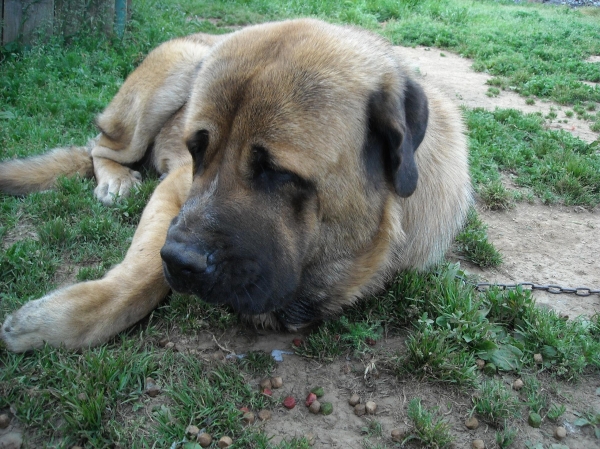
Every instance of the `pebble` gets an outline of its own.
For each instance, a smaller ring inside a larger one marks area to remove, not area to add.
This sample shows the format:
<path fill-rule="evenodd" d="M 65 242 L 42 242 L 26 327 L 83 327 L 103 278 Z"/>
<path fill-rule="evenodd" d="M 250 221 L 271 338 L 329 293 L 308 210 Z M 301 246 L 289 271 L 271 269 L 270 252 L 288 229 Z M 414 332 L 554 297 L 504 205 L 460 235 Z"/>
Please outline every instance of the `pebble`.
<path fill-rule="evenodd" d="M 146 387 L 145 392 L 148 396 L 152 397 L 156 397 L 160 392 L 160 388 L 156 385 L 155 381 L 151 378 L 147 378 L 146 381 Z"/>
<path fill-rule="evenodd" d="M 234 443 L 233 442 L 231 438 L 227 436 L 224 436 L 218 441 L 217 446 L 222 449 L 230 446 Z"/>
<path fill-rule="evenodd" d="M 475 441 L 474 439 L 471 445 L 472 449 L 485 449 L 485 445 L 484 441 L 480 439 L 476 439 Z"/>
<path fill-rule="evenodd" d="M 517 391 L 521 390 L 523 388 L 524 384 L 524 383 L 521 379 L 517 379 L 513 382 L 512 387 L 513 389 Z"/>
<path fill-rule="evenodd" d="M 465 425 L 468 429 L 473 430 L 477 429 L 479 427 L 479 423 L 476 417 L 470 417 L 465 421 Z"/>
<path fill-rule="evenodd" d="M 396 442 L 400 442 L 402 441 L 405 434 L 401 429 L 394 429 L 391 431 L 391 435 L 392 441 Z"/>
<path fill-rule="evenodd" d="M 271 379 L 267 378 L 266 378 L 262 380 L 259 385 L 261 390 L 269 389 L 273 388 L 272 387 Z"/>
<path fill-rule="evenodd" d="M 175 351 L 177 350 L 176 346 L 174 342 L 169 341 L 169 342 L 164 345 L 165 349 L 171 349 Z"/>
<path fill-rule="evenodd" d="M 252 425 L 255 421 L 255 416 L 253 412 L 245 412 L 242 418 L 244 424 L 248 425 Z"/>
<path fill-rule="evenodd" d="M 11 420 L 8 414 L 0 414 L 0 429 L 4 429 L 8 427 L 11 421 Z"/>
<path fill-rule="evenodd" d="M 371 415 L 375 414 L 377 408 L 377 404 L 373 401 L 367 401 L 365 405 L 365 410 L 367 414 Z"/>
<path fill-rule="evenodd" d="M 356 393 L 352 395 L 349 400 L 349 404 L 353 407 L 360 403 L 360 396 Z"/>
<path fill-rule="evenodd" d="M 198 444 L 203 448 L 208 447 L 211 445 L 212 441 L 212 436 L 207 433 L 203 433 L 198 435 L 197 440 Z"/>
<path fill-rule="evenodd" d="M 258 416 L 261 421 L 266 421 L 271 419 L 272 415 L 271 411 L 264 409 L 258 412 Z"/>
<path fill-rule="evenodd" d="M 565 438 L 567 434 L 567 432 L 565 428 L 561 426 L 557 426 L 554 430 L 554 436 L 557 440 L 561 440 Z"/>
<path fill-rule="evenodd" d="M 354 408 L 354 412 L 357 416 L 361 416 L 365 415 L 366 411 L 365 406 L 364 404 L 357 404 Z"/>
<path fill-rule="evenodd" d="M 197 426 L 193 425 L 190 425 L 186 428 L 186 432 L 185 432 L 188 437 L 195 437 L 199 434 L 200 430 Z"/>

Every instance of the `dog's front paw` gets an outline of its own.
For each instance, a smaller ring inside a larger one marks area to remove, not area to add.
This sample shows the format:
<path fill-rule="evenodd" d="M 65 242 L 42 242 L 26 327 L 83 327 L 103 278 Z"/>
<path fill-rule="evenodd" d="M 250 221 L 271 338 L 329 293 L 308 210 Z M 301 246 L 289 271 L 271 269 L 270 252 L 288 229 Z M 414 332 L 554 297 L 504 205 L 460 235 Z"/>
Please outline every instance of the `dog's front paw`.
<path fill-rule="evenodd" d="M 69 314 L 62 315 L 57 312 L 56 308 L 51 306 L 51 295 L 37 300 L 28 302 L 23 307 L 7 317 L 0 329 L 0 337 L 5 343 L 7 348 L 14 352 L 22 352 L 41 347 L 46 342 L 54 346 L 59 346 L 64 343 L 68 345 L 72 336 L 65 319 Z"/>
<path fill-rule="evenodd" d="M 95 196 L 105 205 L 110 205 L 114 203 L 117 198 L 128 196 L 131 190 L 141 184 L 142 177 L 140 173 L 123 166 L 119 173 L 103 179 L 98 179 L 98 184 L 94 191 Z"/>

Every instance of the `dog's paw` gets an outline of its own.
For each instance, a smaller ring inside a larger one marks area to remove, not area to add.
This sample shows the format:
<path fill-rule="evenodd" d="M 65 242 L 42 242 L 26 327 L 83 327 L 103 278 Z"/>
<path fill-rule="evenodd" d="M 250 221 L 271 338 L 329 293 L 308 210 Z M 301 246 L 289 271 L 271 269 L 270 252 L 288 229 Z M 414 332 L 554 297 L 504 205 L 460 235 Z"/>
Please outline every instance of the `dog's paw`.
<path fill-rule="evenodd" d="M 68 345 L 71 338 L 69 328 L 65 323 L 68 313 L 63 315 L 51 306 L 51 295 L 43 298 L 26 303 L 23 307 L 6 317 L 4 323 L 0 329 L 0 336 L 8 349 L 14 352 L 22 352 L 41 347 L 46 342 L 54 346 L 59 346 L 64 343 Z"/>
<path fill-rule="evenodd" d="M 112 205 L 118 198 L 128 196 L 131 190 L 140 185 L 142 178 L 140 173 L 126 167 L 122 167 L 123 169 L 118 175 L 112 176 L 105 179 L 98 179 L 98 184 L 94 191 L 95 196 L 105 205 Z"/>

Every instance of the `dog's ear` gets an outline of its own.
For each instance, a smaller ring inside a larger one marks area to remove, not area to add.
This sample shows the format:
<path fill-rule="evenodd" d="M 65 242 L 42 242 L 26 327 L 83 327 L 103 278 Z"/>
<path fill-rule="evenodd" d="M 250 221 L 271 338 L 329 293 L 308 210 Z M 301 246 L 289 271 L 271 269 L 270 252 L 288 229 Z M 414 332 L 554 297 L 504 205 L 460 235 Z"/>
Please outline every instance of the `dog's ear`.
<path fill-rule="evenodd" d="M 371 138 L 375 138 L 383 149 L 384 167 L 390 178 L 398 195 L 405 198 L 413 194 L 417 186 L 418 174 L 414 154 L 424 138 L 428 120 L 428 104 L 426 94 L 418 83 L 408 78 L 402 90 L 398 92 L 394 89 L 383 87 L 377 92 L 371 96 L 369 104 L 369 131 Z"/>

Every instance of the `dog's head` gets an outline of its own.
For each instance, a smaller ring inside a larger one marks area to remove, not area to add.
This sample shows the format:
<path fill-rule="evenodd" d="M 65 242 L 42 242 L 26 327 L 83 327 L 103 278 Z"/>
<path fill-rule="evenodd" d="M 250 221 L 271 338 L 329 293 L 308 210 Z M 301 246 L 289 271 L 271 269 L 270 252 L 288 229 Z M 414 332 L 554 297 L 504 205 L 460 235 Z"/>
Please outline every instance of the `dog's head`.
<path fill-rule="evenodd" d="M 414 155 L 424 136 L 428 117 L 427 100 L 422 90 L 400 66 L 391 46 L 380 38 L 358 30 L 337 27 L 312 20 L 301 20 L 250 27 L 231 35 L 216 46 L 200 68 L 187 108 L 184 139 L 194 160 L 194 176 L 189 198 L 173 221 L 161 253 L 168 282 L 175 290 L 196 294 L 208 302 L 229 304 L 243 314 L 275 313 L 284 325 L 300 325 L 319 317 L 327 297 L 356 295 L 386 262 L 388 247 L 402 236 L 386 236 L 390 204 L 415 192 L 418 176 Z"/>

